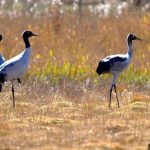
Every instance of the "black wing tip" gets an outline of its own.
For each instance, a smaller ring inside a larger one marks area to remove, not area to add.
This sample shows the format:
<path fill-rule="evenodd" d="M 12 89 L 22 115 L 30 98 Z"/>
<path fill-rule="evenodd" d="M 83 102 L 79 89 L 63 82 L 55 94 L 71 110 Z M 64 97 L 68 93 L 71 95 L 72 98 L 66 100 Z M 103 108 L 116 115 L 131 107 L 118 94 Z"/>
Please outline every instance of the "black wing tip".
<path fill-rule="evenodd" d="M 96 70 L 96 71 L 98 74 L 99 75 L 103 74 L 104 73 L 108 73 L 110 70 L 110 61 L 108 60 L 109 61 L 100 60 L 100 61 Z"/>
<path fill-rule="evenodd" d="M 98 75 L 102 75 L 101 74 L 98 70 L 97 68 L 96 72 Z"/>

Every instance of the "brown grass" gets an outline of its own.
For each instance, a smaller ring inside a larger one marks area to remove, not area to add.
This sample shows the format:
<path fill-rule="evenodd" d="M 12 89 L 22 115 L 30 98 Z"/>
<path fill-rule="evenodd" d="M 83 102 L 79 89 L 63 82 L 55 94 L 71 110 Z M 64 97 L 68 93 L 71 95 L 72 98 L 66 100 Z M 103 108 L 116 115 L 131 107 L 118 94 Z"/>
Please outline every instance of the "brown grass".
<path fill-rule="evenodd" d="M 150 112 L 150 99 L 149 95 L 141 94 L 137 94 L 141 91 L 131 91 L 135 94 L 131 94 L 127 89 L 121 93 L 125 93 L 121 96 L 119 91 L 119 96 L 121 103 L 121 108 L 118 110 L 114 95 L 113 97 L 112 109 L 108 109 L 108 94 L 104 92 L 107 87 L 99 89 L 101 91 L 79 88 L 83 91 L 74 97 L 74 93 L 79 91 L 76 89 L 72 90 L 68 96 L 67 92 L 71 88 L 66 86 L 65 90 L 60 88 L 56 89 L 50 89 L 43 85 L 41 90 L 38 84 L 33 85 L 29 84 L 24 84 L 26 85 L 16 87 L 16 109 L 14 110 L 12 106 L 12 100 L 11 93 L 6 91 L 0 95 L 1 99 L 0 104 L 0 114 L 1 118 L 0 129 L 0 145 L 1 149 L 100 149 L 104 150 L 108 149 L 113 150 L 125 150 L 123 149 L 132 150 L 145 150 L 149 142 L 150 132 L 150 122 L 149 118 Z"/>

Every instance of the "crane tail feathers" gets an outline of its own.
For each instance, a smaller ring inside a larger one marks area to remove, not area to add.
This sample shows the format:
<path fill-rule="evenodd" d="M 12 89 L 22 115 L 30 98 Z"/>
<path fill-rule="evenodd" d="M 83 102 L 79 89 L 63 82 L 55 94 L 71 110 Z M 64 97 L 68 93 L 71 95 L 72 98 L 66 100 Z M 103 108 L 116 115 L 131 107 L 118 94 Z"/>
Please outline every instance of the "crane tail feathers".
<path fill-rule="evenodd" d="M 99 75 L 100 75 L 104 73 L 108 73 L 110 70 L 110 62 L 108 61 L 104 61 L 102 59 L 99 63 L 97 68 L 96 71 L 98 74 Z"/>
<path fill-rule="evenodd" d="M 6 75 L 2 73 L 0 73 L 0 92 L 2 92 L 3 83 L 5 82 Z"/>

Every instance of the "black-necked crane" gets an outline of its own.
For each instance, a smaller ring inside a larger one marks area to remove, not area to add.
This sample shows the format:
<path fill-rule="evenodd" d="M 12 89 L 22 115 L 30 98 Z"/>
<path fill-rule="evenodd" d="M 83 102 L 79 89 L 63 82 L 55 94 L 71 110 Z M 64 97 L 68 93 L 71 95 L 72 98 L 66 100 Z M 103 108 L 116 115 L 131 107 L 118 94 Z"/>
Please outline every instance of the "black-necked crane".
<path fill-rule="evenodd" d="M 4 56 L 3 58 L 2 54 L 0 54 L 0 65 L 4 63 L 5 61 Z M 2 35 L 0 33 L 0 43 L 2 40 Z"/>
<path fill-rule="evenodd" d="M 18 80 L 19 83 L 21 83 L 20 77 L 24 74 L 27 69 L 29 62 L 31 52 L 31 48 L 29 40 L 29 37 L 35 36 L 39 36 L 35 34 L 30 31 L 24 31 L 22 35 L 25 45 L 25 48 L 23 52 L 16 56 L 4 62 L 0 67 L 0 92 L 2 91 L 2 87 L 4 83 L 4 82 L 9 81 L 11 81 L 12 85 L 12 91 L 13 101 L 13 105 L 15 108 L 15 104 L 14 87 L 14 80 Z"/>
<path fill-rule="evenodd" d="M 128 34 L 127 36 L 127 40 L 126 40 L 127 42 L 128 50 L 126 54 L 119 54 L 107 56 L 106 58 L 102 59 L 101 59 L 99 63 L 96 71 L 98 74 L 99 75 L 106 73 L 109 73 L 113 75 L 113 77 L 111 85 L 109 95 L 110 93 L 109 106 L 110 107 L 111 107 L 112 91 L 114 87 L 115 94 L 116 92 L 116 97 L 118 106 L 119 108 L 119 102 L 118 98 L 116 85 L 116 81 L 120 73 L 127 68 L 131 61 L 132 55 L 132 41 L 135 40 L 139 40 L 143 41 L 135 35 L 133 34 Z"/>

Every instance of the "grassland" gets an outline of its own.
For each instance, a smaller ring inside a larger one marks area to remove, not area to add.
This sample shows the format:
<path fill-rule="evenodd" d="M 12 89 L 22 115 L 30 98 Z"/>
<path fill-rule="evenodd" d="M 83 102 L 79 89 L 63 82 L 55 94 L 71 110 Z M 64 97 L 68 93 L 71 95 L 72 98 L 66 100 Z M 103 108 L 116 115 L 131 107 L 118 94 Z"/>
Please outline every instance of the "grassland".
<path fill-rule="evenodd" d="M 59 15 L 56 11 L 52 17 L 44 16 L 41 18 L 19 17 L 12 20 L 7 18 L 1 18 L 0 28 L 4 38 L 1 44 L 1 53 L 8 59 L 18 54 L 24 46 L 21 37 L 21 32 L 26 29 L 31 30 L 39 35 L 39 38 L 30 39 L 32 46 L 32 53 L 30 65 L 28 71 L 22 80 L 22 85 L 16 84 L 16 109 L 14 110 L 12 106 L 12 101 L 10 83 L 6 84 L 3 91 L 0 95 L 0 149 L 79 149 L 126 150 L 145 150 L 150 142 L 150 98 L 149 94 L 150 86 L 150 27 L 150 14 L 126 13 L 118 18 L 110 16 L 111 17 L 101 19 L 96 16 L 86 14 L 81 18 L 73 14 Z M 110 80 L 110 75 L 104 75 L 99 78 L 95 72 L 99 59 L 111 54 L 118 53 L 125 53 L 127 48 L 125 40 L 128 33 L 134 33 L 138 36 L 143 39 L 143 42 L 134 42 L 133 56 L 132 63 L 128 69 L 121 75 L 118 81 L 118 90 L 121 103 L 121 109 L 117 109 L 114 94 L 112 108 L 108 110 L 108 95 Z"/>

